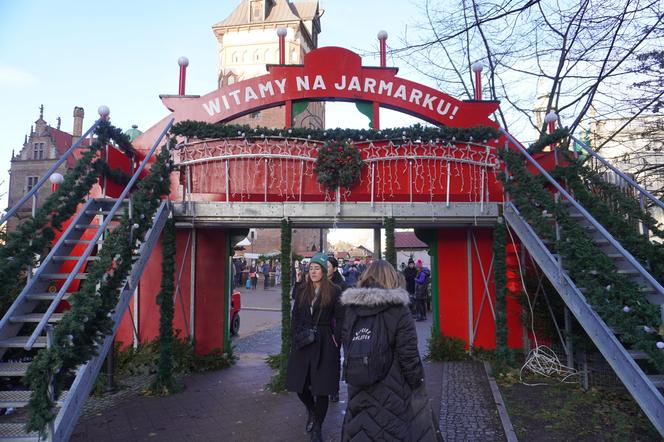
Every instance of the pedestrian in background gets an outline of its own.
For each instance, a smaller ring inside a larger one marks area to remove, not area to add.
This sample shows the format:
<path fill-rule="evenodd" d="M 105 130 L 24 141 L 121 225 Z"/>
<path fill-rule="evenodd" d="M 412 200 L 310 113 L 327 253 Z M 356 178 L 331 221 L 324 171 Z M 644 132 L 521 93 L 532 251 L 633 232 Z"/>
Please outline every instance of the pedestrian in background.
<path fill-rule="evenodd" d="M 291 329 L 291 348 L 286 379 L 286 387 L 289 391 L 296 392 L 307 411 L 306 431 L 311 433 L 311 442 L 322 442 L 322 427 L 329 404 L 329 396 L 337 390 L 339 381 L 339 345 L 341 337 L 341 325 L 343 321 L 343 310 L 339 301 L 340 289 L 329 281 L 326 275 L 327 269 L 327 255 L 319 252 L 309 262 L 309 280 L 300 285 L 292 308 Z M 333 328 L 333 318 L 337 326 Z"/>
<path fill-rule="evenodd" d="M 250 267 L 249 272 L 249 276 L 251 280 L 251 286 L 252 290 L 256 290 L 257 288 L 258 276 L 258 270 L 257 266 L 255 262 L 252 262 L 252 264 Z"/>
<path fill-rule="evenodd" d="M 348 288 L 345 281 L 343 277 L 339 271 L 339 264 L 337 259 L 333 256 L 329 256 L 327 264 L 327 275 L 331 282 L 340 288 L 341 292 L 342 292 Z M 339 402 L 339 385 L 337 382 L 337 388 L 335 393 L 331 394 L 329 400 L 334 403 Z M 333 318 L 333 327 L 337 327 L 337 323 L 336 325 Z M 338 370 L 340 371 L 341 367 L 339 364 Z M 338 325 L 340 328 L 341 324 Z"/>
<path fill-rule="evenodd" d="M 425 321 L 426 317 L 428 292 L 430 279 L 430 271 L 427 267 L 423 266 L 422 260 L 418 260 L 416 266 L 418 272 L 415 281 L 415 296 L 417 311 L 417 321 Z"/>
<path fill-rule="evenodd" d="M 392 360 L 387 363 L 389 368 L 384 377 L 373 384 L 360 387 L 348 384 L 348 401 L 342 429 L 342 441 L 433 441 L 442 440 L 437 422 L 430 406 L 424 385 L 424 371 L 418 349 L 416 328 L 408 307 L 409 295 L 401 286 L 399 275 L 389 262 L 381 260 L 371 263 L 359 280 L 358 287 L 345 290 L 340 301 L 346 309 L 343 332 L 345 358 L 349 358 L 348 345 L 357 337 L 353 332 L 353 326 L 359 317 L 375 316 L 374 325 L 380 320 L 383 326 L 373 328 L 374 334 L 367 333 L 367 329 L 362 329 L 360 339 L 382 339 L 389 343 Z M 374 336 L 381 331 L 385 336 Z"/>
<path fill-rule="evenodd" d="M 407 266 L 403 273 L 404 277 L 406 281 L 406 289 L 409 295 L 411 306 L 411 311 L 416 314 L 415 288 L 415 280 L 419 271 L 415 268 L 415 263 L 412 257 L 411 257 L 408 262 Z"/>
<path fill-rule="evenodd" d="M 269 285 L 269 281 L 270 265 L 268 261 L 264 261 L 261 269 L 264 279 L 264 290 L 267 290 Z"/>

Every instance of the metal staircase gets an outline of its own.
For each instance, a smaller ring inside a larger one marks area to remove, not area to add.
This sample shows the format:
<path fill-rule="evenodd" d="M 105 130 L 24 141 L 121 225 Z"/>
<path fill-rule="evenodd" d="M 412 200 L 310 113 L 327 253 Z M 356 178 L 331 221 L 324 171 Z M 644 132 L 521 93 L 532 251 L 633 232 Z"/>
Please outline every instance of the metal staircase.
<path fill-rule="evenodd" d="M 0 321 L 0 358 L 11 348 L 31 350 L 49 347 L 53 341 L 53 330 L 64 315 L 56 312 L 61 303 L 77 291 L 81 281 L 87 279 L 86 266 L 99 258 L 95 255 L 103 246 L 105 237 L 117 224 L 117 220 L 127 211 L 131 217 L 130 192 L 172 124 L 172 120 L 165 128 L 143 160 L 118 198 L 90 198 L 80 208 L 40 266 L 30 273 L 25 287 Z M 119 291 L 118 301 L 112 313 L 114 325 L 112 334 L 106 336 L 96 356 L 76 369 L 76 375 L 69 388 L 56 401 L 56 417 L 48 429 L 46 440 L 55 441 L 66 441 L 70 437 L 107 353 L 112 349 L 113 339 L 148 260 L 159 238 L 170 212 L 170 202 L 162 201 L 152 219 L 138 251 L 134 254 L 130 272 Z M 0 408 L 13 408 L 20 409 L 28 405 L 31 393 L 24 388 L 16 391 L 31 362 L 26 361 L 0 362 L 0 378 L 9 378 L 9 382 L 0 385 L 12 385 L 12 390 L 0 392 Z M 0 417 L 0 441 L 42 441 L 37 433 L 25 434 L 25 413 L 19 410 L 8 421 Z M 32 197 L 53 171 L 49 171 L 18 204 L 22 204 Z M 63 163 L 76 147 L 76 143 L 58 162 Z M 15 205 L 0 222 L 4 222 L 18 209 Z M 97 123 L 86 133 L 91 133 Z"/>
<path fill-rule="evenodd" d="M 637 361 L 649 358 L 644 352 L 626 348 L 586 300 L 583 287 L 577 287 L 566 271 L 564 265 L 520 214 L 518 209 L 512 202 L 506 201 L 503 216 L 509 226 L 517 235 L 581 325 L 660 434 L 664 437 L 664 396 L 659 389 L 664 389 L 664 375 L 647 374 Z M 639 286 L 644 300 L 660 307 L 664 321 L 664 287 L 582 206 L 540 165 L 516 139 L 507 132 L 503 132 L 513 148 L 520 152 L 553 186 L 568 209 L 569 216 L 585 229 L 592 240 L 614 263 L 618 272 L 623 274 Z M 663 204 L 635 182 L 600 157 L 601 162 L 625 179 L 629 184 L 659 207 L 664 208 Z M 582 146 L 593 156 L 599 156 L 586 146 Z"/>

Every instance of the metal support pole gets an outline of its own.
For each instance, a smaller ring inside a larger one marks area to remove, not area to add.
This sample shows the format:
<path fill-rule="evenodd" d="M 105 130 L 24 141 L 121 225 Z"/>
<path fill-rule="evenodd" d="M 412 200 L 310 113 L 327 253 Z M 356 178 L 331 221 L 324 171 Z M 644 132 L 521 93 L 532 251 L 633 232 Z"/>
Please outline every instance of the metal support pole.
<path fill-rule="evenodd" d="M 107 363 L 107 382 L 105 390 L 105 393 L 113 393 L 115 390 L 114 381 L 114 377 L 113 370 L 114 372 L 114 367 L 113 353 L 114 345 L 111 345 L 106 359 Z"/>
<path fill-rule="evenodd" d="M 571 314 L 569 309 L 566 305 L 564 308 L 564 316 L 565 338 L 566 346 L 565 350 L 567 361 L 567 366 L 571 368 L 575 368 L 574 367 L 573 344 L 571 339 L 572 333 L 572 323 Z"/>
<path fill-rule="evenodd" d="M 319 230 L 319 250 L 320 252 L 324 251 L 323 236 L 323 230 L 321 227 Z"/>
<path fill-rule="evenodd" d="M 381 228 L 374 228 L 374 259 L 377 260 L 381 260 L 382 255 L 381 252 L 382 247 L 381 240 Z"/>
<path fill-rule="evenodd" d="M 375 163 L 371 163 L 371 204 L 372 210 L 375 206 L 374 196 L 375 180 Z"/>
<path fill-rule="evenodd" d="M 409 161 L 409 187 L 410 203 L 412 207 L 413 201 L 413 181 L 412 170 L 413 166 L 412 161 Z"/>
<path fill-rule="evenodd" d="M 191 274 L 190 278 L 190 319 L 189 324 L 190 328 L 189 332 L 190 342 L 195 338 L 194 331 L 195 333 L 195 317 L 196 277 L 196 250 L 197 236 L 195 227 L 192 227 L 191 259 L 190 274 Z M 253 242 L 252 247 L 253 249 Z"/>
<path fill-rule="evenodd" d="M 472 255 L 472 230 L 469 228 L 466 235 L 467 243 L 467 288 L 468 310 L 468 336 L 469 352 L 472 356 L 474 343 L 473 322 L 473 288 Z"/>
<path fill-rule="evenodd" d="M 451 165 L 449 161 L 447 163 L 447 174 L 446 195 L 446 207 L 450 207 L 450 183 Z"/>

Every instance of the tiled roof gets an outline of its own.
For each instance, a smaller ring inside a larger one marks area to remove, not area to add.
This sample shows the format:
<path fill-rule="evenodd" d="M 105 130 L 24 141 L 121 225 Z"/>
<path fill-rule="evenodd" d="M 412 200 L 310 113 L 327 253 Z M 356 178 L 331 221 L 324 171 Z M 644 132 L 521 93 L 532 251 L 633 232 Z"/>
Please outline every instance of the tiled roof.
<path fill-rule="evenodd" d="M 417 250 L 418 249 L 427 249 L 428 245 L 417 238 L 414 232 L 395 232 L 395 249 Z"/>
<path fill-rule="evenodd" d="M 270 11 L 269 15 L 263 23 L 307 20 L 311 20 L 315 15 L 318 5 L 318 1 L 305 1 L 292 4 L 287 0 L 276 0 L 276 4 Z M 213 27 L 238 26 L 250 24 L 249 17 L 249 0 L 243 0 L 230 15 L 225 19 L 215 24 Z"/>
<path fill-rule="evenodd" d="M 71 134 L 49 126 L 47 126 L 48 134 L 53 138 L 56 149 L 59 155 L 63 155 L 73 144 L 73 137 Z M 67 159 L 67 163 L 68 167 L 74 167 L 76 160 L 76 155 L 72 155 Z M 82 141 L 81 146 L 86 146 L 90 145 L 90 141 L 88 137 Z"/>
<path fill-rule="evenodd" d="M 296 13 L 301 19 L 306 21 L 311 20 L 315 17 L 318 9 L 318 1 L 302 1 L 300 2 L 295 2 L 291 4 Z"/>

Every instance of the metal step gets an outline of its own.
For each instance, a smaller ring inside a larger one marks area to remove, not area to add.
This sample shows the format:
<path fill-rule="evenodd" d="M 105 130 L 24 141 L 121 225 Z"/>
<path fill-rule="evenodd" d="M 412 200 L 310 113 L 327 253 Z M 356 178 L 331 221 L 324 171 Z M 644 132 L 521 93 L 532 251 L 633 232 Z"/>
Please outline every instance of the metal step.
<path fill-rule="evenodd" d="M 71 274 L 65 273 L 45 273 L 47 274 L 42 273 L 40 276 L 40 279 L 47 280 L 66 280 L 70 275 Z M 88 273 L 79 273 L 75 275 L 74 279 L 87 279 Z"/>
<path fill-rule="evenodd" d="M 2 423 L 0 426 L 0 441 L 7 442 L 36 442 L 40 441 L 39 433 L 35 432 L 27 433 L 25 431 L 25 423 Z"/>
<path fill-rule="evenodd" d="M 112 212 L 109 210 L 86 210 L 85 213 L 87 215 L 94 216 L 98 215 L 107 216 Z M 124 216 L 124 209 L 120 209 L 115 213 L 114 218 L 120 218 L 123 214 Z"/>
<path fill-rule="evenodd" d="M 57 294 L 57 292 L 47 292 L 43 293 L 39 293 L 29 294 L 27 295 L 27 299 L 31 301 L 50 301 L 54 300 Z M 69 298 L 73 293 L 65 293 L 63 297 L 63 301 Z"/>
<path fill-rule="evenodd" d="M 0 391 L 0 408 L 7 408 L 11 407 L 16 408 L 21 408 L 27 406 L 31 395 L 31 391 L 27 390 L 19 390 L 17 391 Z"/>
<path fill-rule="evenodd" d="M 11 322 L 16 323 L 37 323 L 41 321 L 44 315 L 43 313 L 31 313 L 29 314 L 13 316 L 10 319 Z M 57 322 L 61 321 L 64 314 L 62 313 L 53 313 L 49 319 L 49 323 Z"/>
<path fill-rule="evenodd" d="M 11 348 L 24 348 L 28 341 L 30 337 L 28 336 L 16 336 L 14 337 L 8 338 L 0 341 L 0 347 Z M 32 347 L 36 348 L 45 348 L 47 344 L 45 336 L 39 336 Z"/>
<path fill-rule="evenodd" d="M 648 377 L 655 387 L 659 389 L 664 389 L 664 375 L 649 375 Z"/>
<path fill-rule="evenodd" d="M 67 239 L 64 241 L 65 245 L 87 244 L 91 243 L 93 241 L 91 240 L 81 240 L 83 239 L 71 240 Z M 101 242 L 101 237 L 100 240 L 97 242 Z"/>
<path fill-rule="evenodd" d="M 64 256 L 55 256 L 51 259 L 54 261 L 78 261 L 80 258 L 80 256 L 68 256 L 62 255 Z M 97 261 L 99 260 L 99 256 L 90 256 L 85 260 L 90 261 Z"/>
<path fill-rule="evenodd" d="M 0 364 L 0 377 L 23 377 L 27 371 L 27 370 L 31 362 L 4 362 Z"/>

